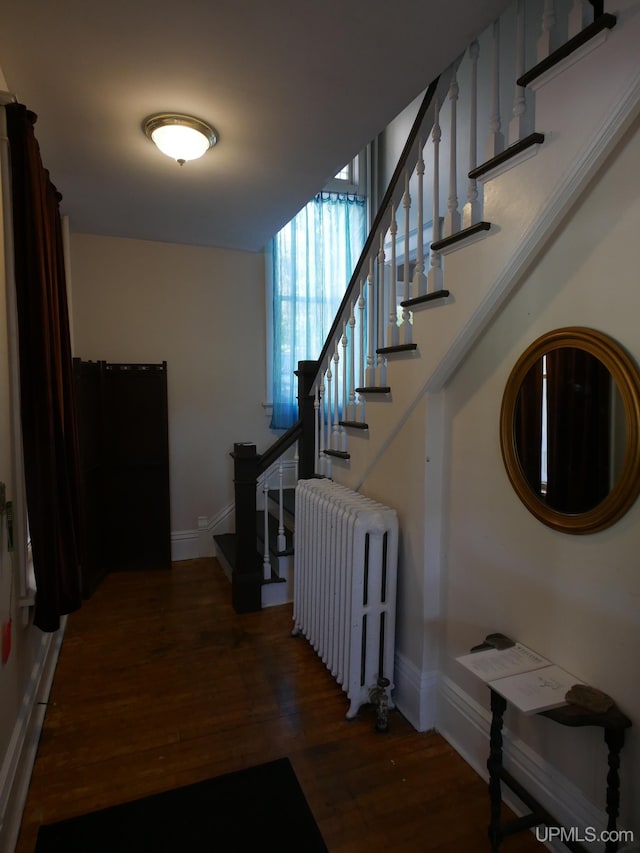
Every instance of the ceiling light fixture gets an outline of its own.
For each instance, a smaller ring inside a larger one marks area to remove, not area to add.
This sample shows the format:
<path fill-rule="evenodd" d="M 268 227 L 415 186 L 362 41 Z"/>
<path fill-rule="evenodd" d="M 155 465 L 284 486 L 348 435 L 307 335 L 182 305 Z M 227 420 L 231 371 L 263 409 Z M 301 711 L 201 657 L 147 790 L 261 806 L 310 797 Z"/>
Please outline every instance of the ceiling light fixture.
<path fill-rule="evenodd" d="M 142 125 L 146 136 L 154 142 L 161 152 L 175 160 L 182 166 L 186 161 L 200 158 L 208 150 L 216 144 L 218 137 L 216 131 L 209 125 L 203 121 L 191 116 L 176 114 L 157 114 L 146 119 Z"/>

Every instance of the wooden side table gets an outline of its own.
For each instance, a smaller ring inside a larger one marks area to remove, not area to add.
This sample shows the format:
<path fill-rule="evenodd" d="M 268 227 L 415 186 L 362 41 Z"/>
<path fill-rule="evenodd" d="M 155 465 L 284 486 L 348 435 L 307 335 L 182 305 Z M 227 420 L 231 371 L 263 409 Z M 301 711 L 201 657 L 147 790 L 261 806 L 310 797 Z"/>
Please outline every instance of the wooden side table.
<path fill-rule="evenodd" d="M 490 752 L 487 764 L 489 773 L 490 819 L 488 830 L 492 853 L 498 853 L 501 842 L 508 835 L 539 826 L 562 828 L 561 824 L 503 767 L 503 740 L 502 736 L 503 718 L 508 702 L 490 687 L 492 716 L 490 734 Z M 571 727 L 596 726 L 603 728 L 605 742 L 608 749 L 608 765 L 606 801 L 606 810 L 608 817 L 607 830 L 615 833 L 619 811 L 620 785 L 619 777 L 620 753 L 624 744 L 625 729 L 631 727 L 631 722 L 615 705 L 604 713 L 595 713 L 575 705 L 568 705 L 538 713 L 562 725 Z M 504 823 L 501 819 L 501 783 L 506 784 L 531 811 L 529 815 Z M 562 839 L 565 846 L 573 853 L 588 853 L 587 849 L 577 841 Z M 608 840 L 605 845 L 605 853 L 616 853 L 618 846 L 617 840 Z"/>

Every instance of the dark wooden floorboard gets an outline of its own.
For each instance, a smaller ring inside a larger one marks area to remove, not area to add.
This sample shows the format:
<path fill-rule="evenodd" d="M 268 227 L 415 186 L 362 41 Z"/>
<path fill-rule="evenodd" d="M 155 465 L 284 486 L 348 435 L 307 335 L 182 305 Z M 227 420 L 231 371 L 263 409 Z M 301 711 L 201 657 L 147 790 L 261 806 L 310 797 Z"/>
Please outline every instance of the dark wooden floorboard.
<path fill-rule="evenodd" d="M 331 853 L 370 851 L 473 853 L 490 850 L 487 839 L 488 787 L 439 735 L 416 732 L 396 710 L 390 714 L 390 733 L 375 734 L 373 711 L 365 707 L 355 722 L 344 720 L 349 702 L 304 638 L 291 638 L 291 605 L 239 616 L 231 608 L 229 583 L 215 559 L 176 563 L 170 572 L 111 573 L 80 611 L 70 616 L 53 685 L 16 853 L 33 853 L 37 826 L 288 755 Z M 544 849 L 529 832 L 504 841 L 503 853 L 525 853 Z M 287 820 L 287 805 L 283 803 L 281 819 Z"/>

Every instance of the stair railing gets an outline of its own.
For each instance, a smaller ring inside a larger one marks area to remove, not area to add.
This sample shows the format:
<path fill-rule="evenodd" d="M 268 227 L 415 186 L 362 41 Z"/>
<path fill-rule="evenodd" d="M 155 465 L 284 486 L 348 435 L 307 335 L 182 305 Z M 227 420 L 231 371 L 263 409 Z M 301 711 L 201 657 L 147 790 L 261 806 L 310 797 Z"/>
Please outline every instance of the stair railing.
<path fill-rule="evenodd" d="M 298 373 L 299 421 L 260 456 L 253 444 L 235 444 L 233 453 L 236 506 L 237 557 L 233 577 L 233 603 L 237 611 L 260 609 L 260 587 L 270 570 L 268 528 L 265 518 L 265 553 L 256 555 L 256 492 L 260 476 L 267 475 L 263 493 L 266 505 L 270 479 L 267 472 L 296 441 L 299 445 L 299 477 L 331 476 L 334 460 L 349 460 L 348 440 L 351 433 L 367 429 L 366 408 L 372 401 L 390 394 L 386 380 L 387 360 L 397 353 L 410 353 L 418 348 L 411 338 L 414 311 L 451 296 L 445 285 L 445 258 L 450 250 L 486 236 L 492 225 L 483 219 L 483 180 L 499 171 L 511 158 L 531 156 L 545 137 L 534 131 L 534 97 L 528 87 L 554 65 L 599 32 L 615 25 L 615 16 L 604 13 L 602 0 L 515 0 L 511 7 L 467 47 L 467 51 L 428 87 L 345 294 L 317 361 L 300 362 Z M 279 500 L 278 538 L 284 531 L 281 496 Z M 278 474 L 280 492 L 283 478 Z"/>
<path fill-rule="evenodd" d="M 283 496 L 284 482 L 282 456 L 297 444 L 295 459 L 296 478 L 311 478 L 314 472 L 315 446 L 313 399 L 310 395 L 310 382 L 317 369 L 317 361 L 299 362 L 297 373 L 299 420 L 260 455 L 252 442 L 236 443 L 231 454 L 234 464 L 235 521 L 236 541 L 235 563 L 232 573 L 232 603 L 236 612 L 251 612 L 261 609 L 261 591 L 263 580 L 268 580 L 271 571 L 270 558 L 270 534 L 268 520 L 268 495 L 272 469 L 277 466 L 279 499 L 278 535 L 284 535 L 284 515 Z M 258 537 L 257 524 L 257 497 L 259 488 L 263 496 L 263 551 L 261 555 L 256 550 Z"/>

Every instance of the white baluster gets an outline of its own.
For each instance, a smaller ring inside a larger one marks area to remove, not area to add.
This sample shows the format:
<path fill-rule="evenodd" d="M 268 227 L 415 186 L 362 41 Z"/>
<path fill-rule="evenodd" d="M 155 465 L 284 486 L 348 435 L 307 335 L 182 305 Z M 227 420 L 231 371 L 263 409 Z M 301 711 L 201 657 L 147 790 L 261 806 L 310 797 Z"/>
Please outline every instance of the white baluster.
<path fill-rule="evenodd" d="M 342 420 L 348 419 L 348 394 L 347 371 L 347 356 L 346 351 L 348 342 L 346 328 L 346 319 L 343 323 L 343 334 L 341 339 L 342 353 L 342 365 L 343 369 L 342 374 Z M 347 435 L 345 427 L 341 426 L 340 430 L 341 444 L 341 450 L 346 451 L 347 447 Z"/>
<path fill-rule="evenodd" d="M 367 279 L 368 288 L 367 293 L 367 307 L 368 329 L 366 383 L 367 387 L 375 386 L 375 314 L 374 287 L 373 255 L 369 259 L 369 271 Z"/>
<path fill-rule="evenodd" d="M 580 33 L 592 20 L 593 7 L 585 0 L 574 0 L 573 4 L 568 16 L 568 37 L 569 39 Z"/>
<path fill-rule="evenodd" d="M 436 97 L 434 107 L 434 123 L 432 132 L 433 152 L 433 214 L 432 237 L 434 243 L 441 239 L 439 204 L 439 149 L 441 138 L 441 128 L 439 122 L 439 103 Z M 440 253 L 432 249 L 430 255 L 430 269 L 428 275 L 428 292 L 437 292 L 443 289 L 443 279 Z"/>
<path fill-rule="evenodd" d="M 336 339 L 333 359 L 334 361 L 334 401 L 333 422 L 332 441 L 331 445 L 333 450 L 340 450 L 340 444 L 339 409 L 339 357 L 338 342 Z"/>
<path fill-rule="evenodd" d="M 450 164 L 448 210 L 444 225 L 445 235 L 450 236 L 460 231 L 460 214 L 458 210 L 457 181 L 457 104 L 459 89 L 455 74 L 449 88 L 450 114 Z"/>
<path fill-rule="evenodd" d="M 355 302 L 353 299 L 350 304 L 349 325 L 350 330 L 349 339 L 349 398 L 346 418 L 352 421 L 356 421 L 355 390 L 355 327 L 356 323 L 355 318 Z"/>
<path fill-rule="evenodd" d="M 320 427 L 319 450 L 319 466 L 318 470 L 321 475 L 325 475 L 326 459 L 323 452 L 326 447 L 325 422 L 325 392 L 324 375 L 319 390 L 319 421 Z"/>
<path fill-rule="evenodd" d="M 424 214 L 423 210 L 424 192 L 424 183 L 425 163 L 423 157 L 423 146 L 421 137 L 418 141 L 418 155 L 416 167 L 417 183 L 417 195 L 418 199 L 417 206 L 416 264 L 414 273 L 413 286 L 413 294 L 415 298 L 426 294 L 427 284 L 427 280 L 424 271 L 425 267 L 424 260 Z"/>
<path fill-rule="evenodd" d="M 326 423 L 325 444 L 325 449 L 331 449 L 331 434 L 332 416 L 331 412 L 332 402 L 332 377 L 331 364 L 332 358 L 329 354 L 327 361 L 326 382 L 326 413 L 327 419 Z M 331 477 L 332 469 L 332 457 L 324 455 L 325 467 L 325 473 L 327 477 Z"/>
<path fill-rule="evenodd" d="M 263 493 L 264 509 L 263 513 L 264 521 L 264 540 L 263 563 L 263 576 L 264 580 L 271 580 L 271 565 L 269 553 L 269 549 L 268 496 L 269 486 L 266 474 L 263 483 Z"/>
<path fill-rule="evenodd" d="M 397 316 L 397 278 L 396 247 L 397 225 L 395 214 L 395 206 L 392 202 L 391 207 L 391 220 L 390 227 L 391 249 L 390 279 L 389 284 L 389 317 L 387 330 L 386 343 L 387 346 L 394 346 L 398 345 L 399 335 Z"/>
<path fill-rule="evenodd" d="M 326 438 L 326 442 L 325 449 L 332 449 L 332 379 L 333 379 L 331 367 L 332 356 L 329 354 L 328 359 L 326 375 L 327 386 L 326 405 L 327 415 Z M 327 465 L 330 467 L 330 457 L 325 457 Z"/>
<path fill-rule="evenodd" d="M 409 177 L 408 172 L 405 172 L 405 187 L 403 196 L 404 220 L 404 255 L 403 278 L 403 301 L 407 301 L 411 298 L 410 289 L 410 219 L 411 197 L 409 191 Z M 403 306 L 402 317 L 403 343 L 412 343 L 412 325 L 410 321 L 411 311 L 407 308 Z"/>
<path fill-rule="evenodd" d="M 479 47 L 478 42 L 474 40 L 469 47 L 469 56 L 471 61 L 470 92 L 469 139 L 469 172 L 477 167 L 477 80 Z M 463 227 L 470 227 L 481 220 L 481 204 L 478 197 L 477 179 L 468 178 L 467 201 L 463 213 Z"/>
<path fill-rule="evenodd" d="M 384 345 L 385 317 L 385 300 L 387 295 L 385 285 L 385 266 L 384 233 L 381 232 L 379 238 L 379 249 L 377 257 L 378 265 L 378 278 L 377 283 L 378 295 L 378 306 L 377 310 L 378 320 L 377 339 L 376 348 Z M 386 361 L 383 355 L 376 352 L 376 358 L 378 381 L 380 385 L 384 385 L 386 381 Z"/>
<path fill-rule="evenodd" d="M 365 315 L 364 280 L 361 278 L 360 282 L 358 303 L 359 319 L 359 374 L 358 387 L 364 387 L 365 383 L 365 362 L 366 358 L 365 349 Z M 364 412 L 365 408 L 365 400 L 359 394 L 357 399 L 358 417 L 355 419 L 365 423 L 365 418 Z"/>
<path fill-rule="evenodd" d="M 279 552 L 286 550 L 286 539 L 284 525 L 284 486 L 283 482 L 284 472 L 282 461 L 280 461 L 279 466 L 279 512 L 278 525 L 277 548 Z"/>
<path fill-rule="evenodd" d="M 526 96 L 525 88 L 516 84 L 514 90 L 514 96 L 512 112 L 512 118 L 509 125 L 509 144 L 514 144 L 527 135 Z M 519 79 L 525 71 L 525 37 L 524 0 L 517 0 L 516 7 L 516 34 L 515 57 L 515 80 Z"/>
<path fill-rule="evenodd" d="M 319 419 L 320 409 L 319 388 L 316 383 L 314 395 L 314 416 L 315 452 L 314 459 L 315 457 L 314 473 L 319 474 L 321 469 L 320 462 L 320 428 Z"/>
<path fill-rule="evenodd" d="M 542 19 L 542 31 L 537 43 L 537 61 L 540 62 L 552 53 L 557 46 L 555 3 L 554 0 L 545 0 L 544 5 Z"/>
<path fill-rule="evenodd" d="M 487 141 L 485 159 L 490 160 L 504 150 L 504 139 L 501 129 L 500 98 L 500 26 L 499 19 L 493 23 L 492 66 L 492 105 L 489 120 L 489 133 Z"/>

